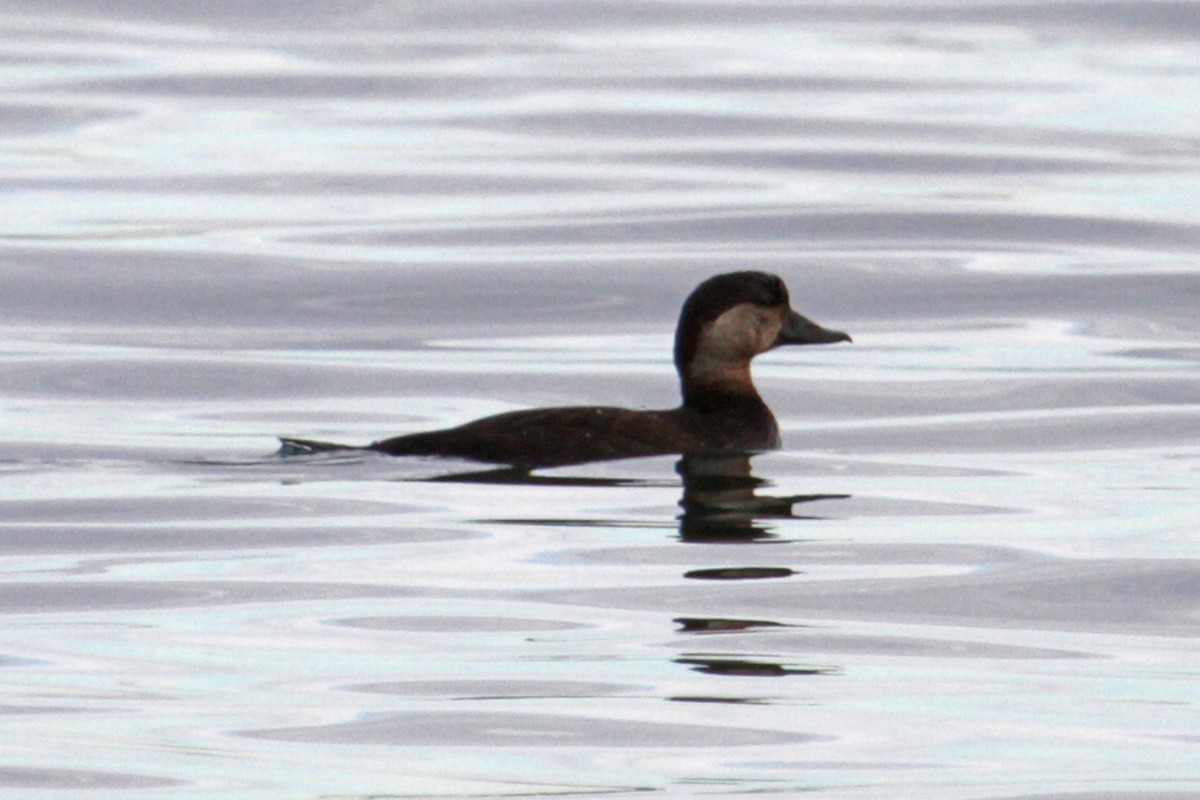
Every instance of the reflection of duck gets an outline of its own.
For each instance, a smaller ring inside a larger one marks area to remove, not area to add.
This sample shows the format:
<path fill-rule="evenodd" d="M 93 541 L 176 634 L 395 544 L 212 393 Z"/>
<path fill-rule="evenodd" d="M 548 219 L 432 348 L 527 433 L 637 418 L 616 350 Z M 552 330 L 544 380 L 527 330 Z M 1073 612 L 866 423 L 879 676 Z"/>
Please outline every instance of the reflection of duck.
<path fill-rule="evenodd" d="M 642 411 L 610 407 L 566 407 L 516 411 L 484 418 L 455 428 L 404 435 L 376 442 L 364 448 L 386 454 L 454 457 L 526 468 L 655 455 L 759 451 L 780 446 L 777 422 L 754 388 L 749 367 L 752 357 L 782 345 L 831 343 L 851 340 L 847 334 L 823 328 L 791 310 L 787 289 L 779 277 L 759 272 L 735 272 L 716 276 L 701 283 L 684 302 L 677 328 L 674 355 L 682 386 L 683 405 L 672 410 Z M 343 448 L 323 443 L 284 438 L 284 453 L 295 454 Z"/>
<path fill-rule="evenodd" d="M 717 454 L 686 455 L 676 464 L 683 483 L 683 494 L 679 502 L 682 512 L 679 518 L 680 539 L 690 542 L 745 542 L 770 539 L 775 536 L 766 519 L 817 519 L 821 517 L 799 517 L 793 513 L 793 505 L 824 500 L 846 499 L 850 495 L 822 494 L 782 496 L 758 495 L 755 490 L 769 483 L 753 475 L 748 454 Z M 782 577 L 784 573 L 791 574 L 791 570 L 770 568 L 730 569 L 694 571 L 684 576 L 708 579 L 736 579 Z"/>

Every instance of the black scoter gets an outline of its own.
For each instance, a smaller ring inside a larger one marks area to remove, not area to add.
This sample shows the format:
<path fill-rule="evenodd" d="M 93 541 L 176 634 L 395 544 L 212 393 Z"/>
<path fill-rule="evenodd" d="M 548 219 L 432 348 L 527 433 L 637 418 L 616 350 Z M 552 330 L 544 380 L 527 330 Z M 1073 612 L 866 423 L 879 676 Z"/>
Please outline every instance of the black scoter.
<path fill-rule="evenodd" d="M 615 459 L 670 454 L 687 455 L 770 450 L 780 446 L 779 430 L 774 416 L 758 394 L 751 379 L 750 362 L 757 355 L 783 345 L 820 344 L 851 341 L 849 334 L 821 327 L 792 310 L 785 282 L 775 275 L 754 271 L 720 274 L 701 283 L 684 302 L 676 331 L 674 357 L 682 388 L 682 406 L 667 410 L 635 410 L 603 406 L 562 407 L 513 411 L 476 420 L 454 428 L 401 435 L 358 448 L 300 439 L 282 439 L 285 455 L 340 449 L 363 449 L 395 456 L 440 456 L 524 468 L 546 467 Z"/>

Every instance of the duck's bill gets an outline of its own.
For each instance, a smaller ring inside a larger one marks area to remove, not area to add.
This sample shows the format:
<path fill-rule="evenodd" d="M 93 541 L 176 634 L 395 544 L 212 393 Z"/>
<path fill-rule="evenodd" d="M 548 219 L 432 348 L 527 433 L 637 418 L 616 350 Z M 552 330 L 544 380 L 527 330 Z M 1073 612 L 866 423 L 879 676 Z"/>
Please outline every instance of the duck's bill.
<path fill-rule="evenodd" d="M 791 310 L 778 336 L 776 345 L 823 344 L 842 342 L 852 342 L 852 338 L 847 333 L 825 328 Z"/>

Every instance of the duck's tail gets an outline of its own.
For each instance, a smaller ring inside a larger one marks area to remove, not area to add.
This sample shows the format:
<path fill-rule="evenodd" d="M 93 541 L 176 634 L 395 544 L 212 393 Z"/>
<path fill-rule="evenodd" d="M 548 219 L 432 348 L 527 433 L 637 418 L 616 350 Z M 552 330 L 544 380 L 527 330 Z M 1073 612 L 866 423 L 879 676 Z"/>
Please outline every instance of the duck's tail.
<path fill-rule="evenodd" d="M 321 441 L 294 438 L 280 437 L 281 446 L 278 452 L 279 456 L 284 457 L 301 456 L 331 452 L 363 450 L 368 448 Z"/>

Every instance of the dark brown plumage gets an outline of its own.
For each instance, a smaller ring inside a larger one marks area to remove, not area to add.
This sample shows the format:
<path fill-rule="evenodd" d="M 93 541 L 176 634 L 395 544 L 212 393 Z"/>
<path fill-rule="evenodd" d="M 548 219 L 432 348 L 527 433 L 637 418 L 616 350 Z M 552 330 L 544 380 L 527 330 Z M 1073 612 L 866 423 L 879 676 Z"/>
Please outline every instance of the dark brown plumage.
<path fill-rule="evenodd" d="M 684 302 L 676 332 L 675 363 L 681 379 L 683 402 L 679 409 L 643 411 L 609 407 L 565 407 L 516 411 L 484 418 L 450 429 L 404 435 L 379 441 L 363 448 L 391 455 L 442 456 L 529 468 L 654 455 L 760 451 L 779 447 L 779 431 L 774 417 L 756 391 L 750 376 L 751 358 L 780 345 L 850 341 L 848 334 L 819 327 L 791 309 L 785 284 L 776 276 L 760 272 L 736 272 L 716 276 L 701 283 Z M 285 438 L 284 452 L 311 452 L 345 447 Z"/>

